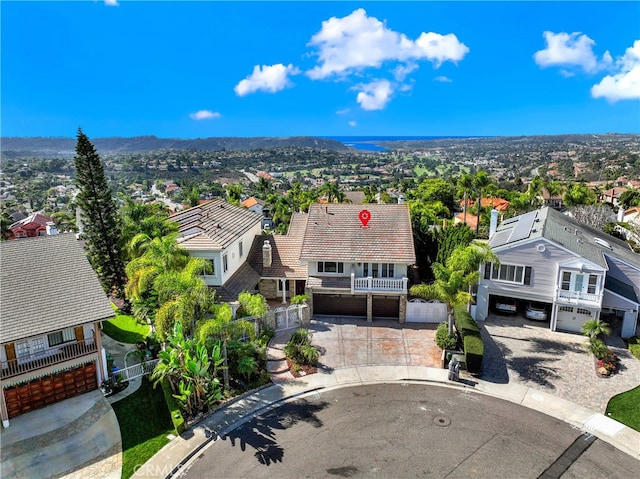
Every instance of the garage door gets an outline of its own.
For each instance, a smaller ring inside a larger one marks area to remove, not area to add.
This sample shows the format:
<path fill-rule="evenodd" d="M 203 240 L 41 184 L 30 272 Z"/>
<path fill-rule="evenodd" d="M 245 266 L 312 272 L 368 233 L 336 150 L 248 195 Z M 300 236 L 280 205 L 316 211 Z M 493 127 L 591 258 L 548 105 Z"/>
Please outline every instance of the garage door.
<path fill-rule="evenodd" d="M 593 318 L 593 312 L 587 309 L 570 306 L 559 306 L 557 316 L 556 329 L 559 330 L 579 333 L 582 327 L 586 321 Z"/>
<path fill-rule="evenodd" d="M 399 316 L 399 297 L 373 296 L 372 315 L 376 318 L 392 318 L 397 319 Z"/>
<path fill-rule="evenodd" d="M 28 382 L 8 387 L 4 390 L 6 405 L 9 418 L 13 417 L 80 394 L 97 388 L 96 369 L 94 361 L 89 364 L 38 378 Z"/>
<path fill-rule="evenodd" d="M 320 315 L 347 316 L 355 316 L 366 317 L 367 311 L 366 297 L 351 295 L 332 295 L 314 294 L 313 299 L 313 313 Z"/>

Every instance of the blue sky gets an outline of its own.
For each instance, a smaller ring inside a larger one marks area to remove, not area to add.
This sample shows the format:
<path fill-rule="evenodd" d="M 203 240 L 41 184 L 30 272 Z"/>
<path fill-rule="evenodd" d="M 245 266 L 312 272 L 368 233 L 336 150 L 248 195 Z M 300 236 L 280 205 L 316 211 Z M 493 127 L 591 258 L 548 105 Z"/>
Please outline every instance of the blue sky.
<path fill-rule="evenodd" d="M 295 2 L 152 2 L 120 0 L 60 2 L 1 1 L 1 136 L 74 136 L 79 125 L 91 137 L 154 135 L 171 139 L 224 136 L 451 135 L 522 135 L 576 133 L 640 133 L 640 2 Z"/>

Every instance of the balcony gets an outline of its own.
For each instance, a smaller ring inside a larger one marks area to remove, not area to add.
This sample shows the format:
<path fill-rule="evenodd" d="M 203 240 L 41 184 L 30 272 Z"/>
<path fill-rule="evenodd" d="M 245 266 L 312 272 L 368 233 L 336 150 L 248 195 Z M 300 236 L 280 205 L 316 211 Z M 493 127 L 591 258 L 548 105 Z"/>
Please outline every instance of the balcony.
<path fill-rule="evenodd" d="M 582 292 L 557 289 L 556 292 L 556 301 L 560 303 L 577 304 L 600 305 L 602 301 L 602 294 L 594 293 L 588 293 Z"/>
<path fill-rule="evenodd" d="M 45 349 L 32 354 L 22 356 L 16 359 L 0 362 L 1 368 L 1 377 L 4 379 L 33 371 L 90 354 L 97 352 L 97 347 L 95 342 L 92 338 L 80 341 L 76 341 Z"/>
<path fill-rule="evenodd" d="M 362 277 L 356 278 L 352 275 L 352 291 L 357 292 L 389 292 L 407 294 L 407 290 L 408 278 L 384 278 Z"/>

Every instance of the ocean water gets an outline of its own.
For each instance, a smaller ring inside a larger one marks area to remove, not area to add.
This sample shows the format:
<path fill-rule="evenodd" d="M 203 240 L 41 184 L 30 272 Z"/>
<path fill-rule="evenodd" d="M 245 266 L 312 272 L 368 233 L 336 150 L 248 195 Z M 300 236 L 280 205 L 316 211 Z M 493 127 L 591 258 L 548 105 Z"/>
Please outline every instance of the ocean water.
<path fill-rule="evenodd" d="M 415 140 L 431 140 L 447 138 L 470 138 L 468 137 L 433 136 L 332 136 L 330 137 L 323 137 L 325 138 L 339 141 L 348 147 L 360 150 L 377 151 L 388 151 L 388 149 L 380 145 L 382 142 Z"/>

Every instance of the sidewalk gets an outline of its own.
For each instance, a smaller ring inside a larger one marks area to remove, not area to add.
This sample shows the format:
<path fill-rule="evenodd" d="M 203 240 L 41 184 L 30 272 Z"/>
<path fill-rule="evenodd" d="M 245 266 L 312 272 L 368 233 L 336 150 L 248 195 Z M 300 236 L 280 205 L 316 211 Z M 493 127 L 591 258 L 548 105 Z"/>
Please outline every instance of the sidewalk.
<path fill-rule="evenodd" d="M 461 378 L 461 382 L 453 383 L 447 379 L 448 370 L 416 366 L 358 366 L 338 369 L 280 382 L 234 402 L 211 415 L 173 440 L 139 469 L 134 478 L 164 478 L 186 465 L 205 445 L 233 429 L 249 418 L 267 409 L 321 390 L 385 382 L 417 382 L 457 388 L 467 391 L 494 396 L 538 411 L 568 423 L 578 428 L 589 432 L 606 442 L 640 460 L 640 433 L 606 417 L 552 395 L 518 384 L 496 384 L 474 378 Z"/>

